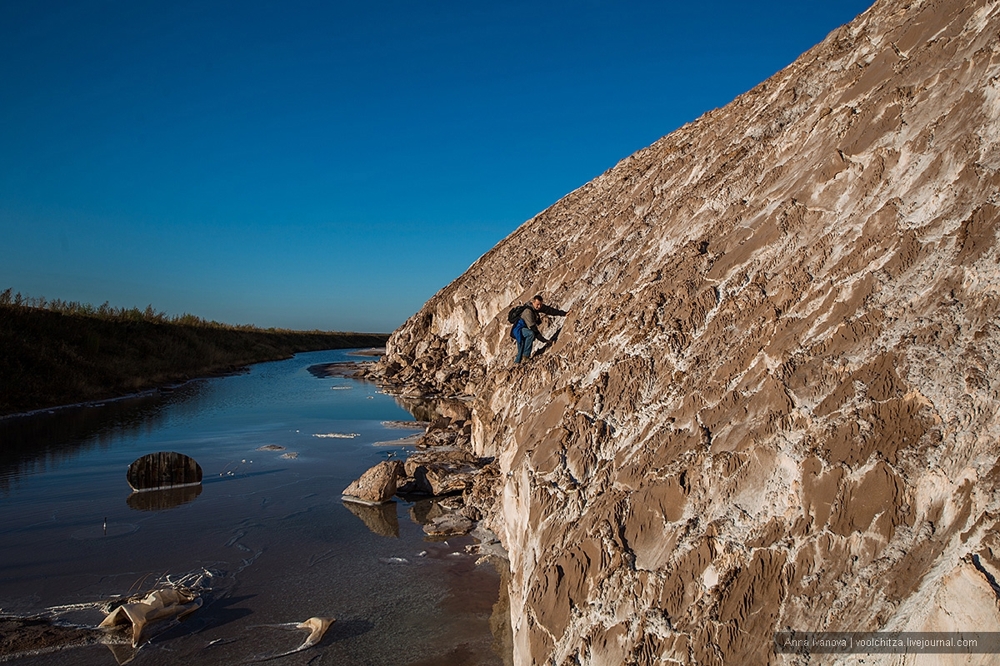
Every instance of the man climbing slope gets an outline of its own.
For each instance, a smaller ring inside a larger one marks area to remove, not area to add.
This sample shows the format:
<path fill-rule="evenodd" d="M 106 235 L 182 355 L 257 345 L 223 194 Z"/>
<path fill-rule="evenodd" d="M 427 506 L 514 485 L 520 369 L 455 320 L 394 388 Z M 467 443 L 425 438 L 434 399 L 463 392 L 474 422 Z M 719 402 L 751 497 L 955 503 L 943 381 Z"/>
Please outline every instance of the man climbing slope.
<path fill-rule="evenodd" d="M 569 313 L 544 304 L 542 295 L 534 295 L 529 303 L 522 306 L 520 315 L 514 323 L 511 335 L 517 343 L 517 353 L 514 364 L 520 363 L 522 359 L 530 358 L 533 344 L 536 339 L 543 343 L 551 342 L 543 336 L 538 327 L 542 320 L 542 315 L 559 316 L 565 316 Z"/>

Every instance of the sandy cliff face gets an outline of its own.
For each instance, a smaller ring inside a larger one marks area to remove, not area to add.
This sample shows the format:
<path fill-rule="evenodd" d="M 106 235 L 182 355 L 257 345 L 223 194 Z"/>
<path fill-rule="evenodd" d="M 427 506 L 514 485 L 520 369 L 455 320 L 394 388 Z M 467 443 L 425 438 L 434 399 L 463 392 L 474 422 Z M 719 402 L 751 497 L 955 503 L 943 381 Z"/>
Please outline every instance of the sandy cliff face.
<path fill-rule="evenodd" d="M 661 658 L 710 664 L 795 661 L 772 651 L 774 630 L 996 630 L 1000 623 L 997 580 L 1000 576 L 1000 400 L 1000 245 L 1000 4 L 995 0 L 886 0 L 879 3 L 767 82 L 629 158 L 528 222 L 427 303 L 392 339 L 380 371 L 409 390 L 470 397 L 475 450 L 500 461 L 486 516 L 509 550 L 516 663 L 655 664 Z M 571 315 L 547 324 L 549 333 L 562 326 L 557 343 L 522 367 L 514 367 L 505 311 L 537 291 Z"/>

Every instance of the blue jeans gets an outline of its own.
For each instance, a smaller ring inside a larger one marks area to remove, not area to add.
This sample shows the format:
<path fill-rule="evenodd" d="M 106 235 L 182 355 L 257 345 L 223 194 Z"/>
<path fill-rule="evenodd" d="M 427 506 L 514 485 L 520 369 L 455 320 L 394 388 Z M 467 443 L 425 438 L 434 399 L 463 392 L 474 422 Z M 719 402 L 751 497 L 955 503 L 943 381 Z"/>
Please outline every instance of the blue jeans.
<path fill-rule="evenodd" d="M 534 333 L 530 328 L 524 327 L 520 332 L 520 337 L 517 341 L 517 355 L 515 360 L 515 364 L 520 363 L 521 360 L 530 358 L 535 337 Z"/>

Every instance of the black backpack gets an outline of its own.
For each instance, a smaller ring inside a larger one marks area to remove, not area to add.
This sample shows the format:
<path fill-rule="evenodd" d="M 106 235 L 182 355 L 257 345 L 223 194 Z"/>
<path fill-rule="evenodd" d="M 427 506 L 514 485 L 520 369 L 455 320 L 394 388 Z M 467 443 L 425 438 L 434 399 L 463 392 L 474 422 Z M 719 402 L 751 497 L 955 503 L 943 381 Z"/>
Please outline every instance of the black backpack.
<path fill-rule="evenodd" d="M 525 309 L 531 307 L 529 304 L 523 304 L 521 305 L 516 305 L 509 310 L 508 316 L 508 320 L 510 324 L 515 324 L 521 316 Z"/>

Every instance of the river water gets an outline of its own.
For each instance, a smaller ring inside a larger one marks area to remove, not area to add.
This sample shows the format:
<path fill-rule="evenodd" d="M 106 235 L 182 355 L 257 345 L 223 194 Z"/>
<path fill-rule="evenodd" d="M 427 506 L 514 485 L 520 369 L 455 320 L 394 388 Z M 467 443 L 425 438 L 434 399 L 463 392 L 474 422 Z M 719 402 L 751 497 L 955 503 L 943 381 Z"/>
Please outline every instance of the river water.
<path fill-rule="evenodd" d="M 414 519 L 428 507 L 398 501 L 386 511 L 357 515 L 340 501 L 341 491 L 367 468 L 391 456 L 404 457 L 408 447 L 397 441 L 418 431 L 388 427 L 382 422 L 414 418 L 371 384 L 344 378 L 317 378 L 307 370 L 312 365 L 358 359 L 345 350 L 301 354 L 290 360 L 256 365 L 244 374 L 191 382 L 169 393 L 0 422 L 0 615 L 25 617 L 41 615 L 59 624 L 93 626 L 104 617 L 95 605 L 105 599 L 151 589 L 164 580 L 201 585 L 204 605 L 180 623 L 170 623 L 138 650 L 67 640 L 65 650 L 16 657 L 17 664 L 175 664 L 239 664 L 265 660 L 285 664 L 502 664 L 489 624 L 499 587 L 499 574 L 465 550 L 471 537 L 429 542 Z M 126 480 L 126 468 L 136 458 L 157 451 L 176 451 L 194 458 L 205 472 L 202 487 L 172 496 L 132 495 Z M 300 645 L 308 634 L 289 625 L 314 617 L 338 618 L 317 646 L 275 659 Z"/>

